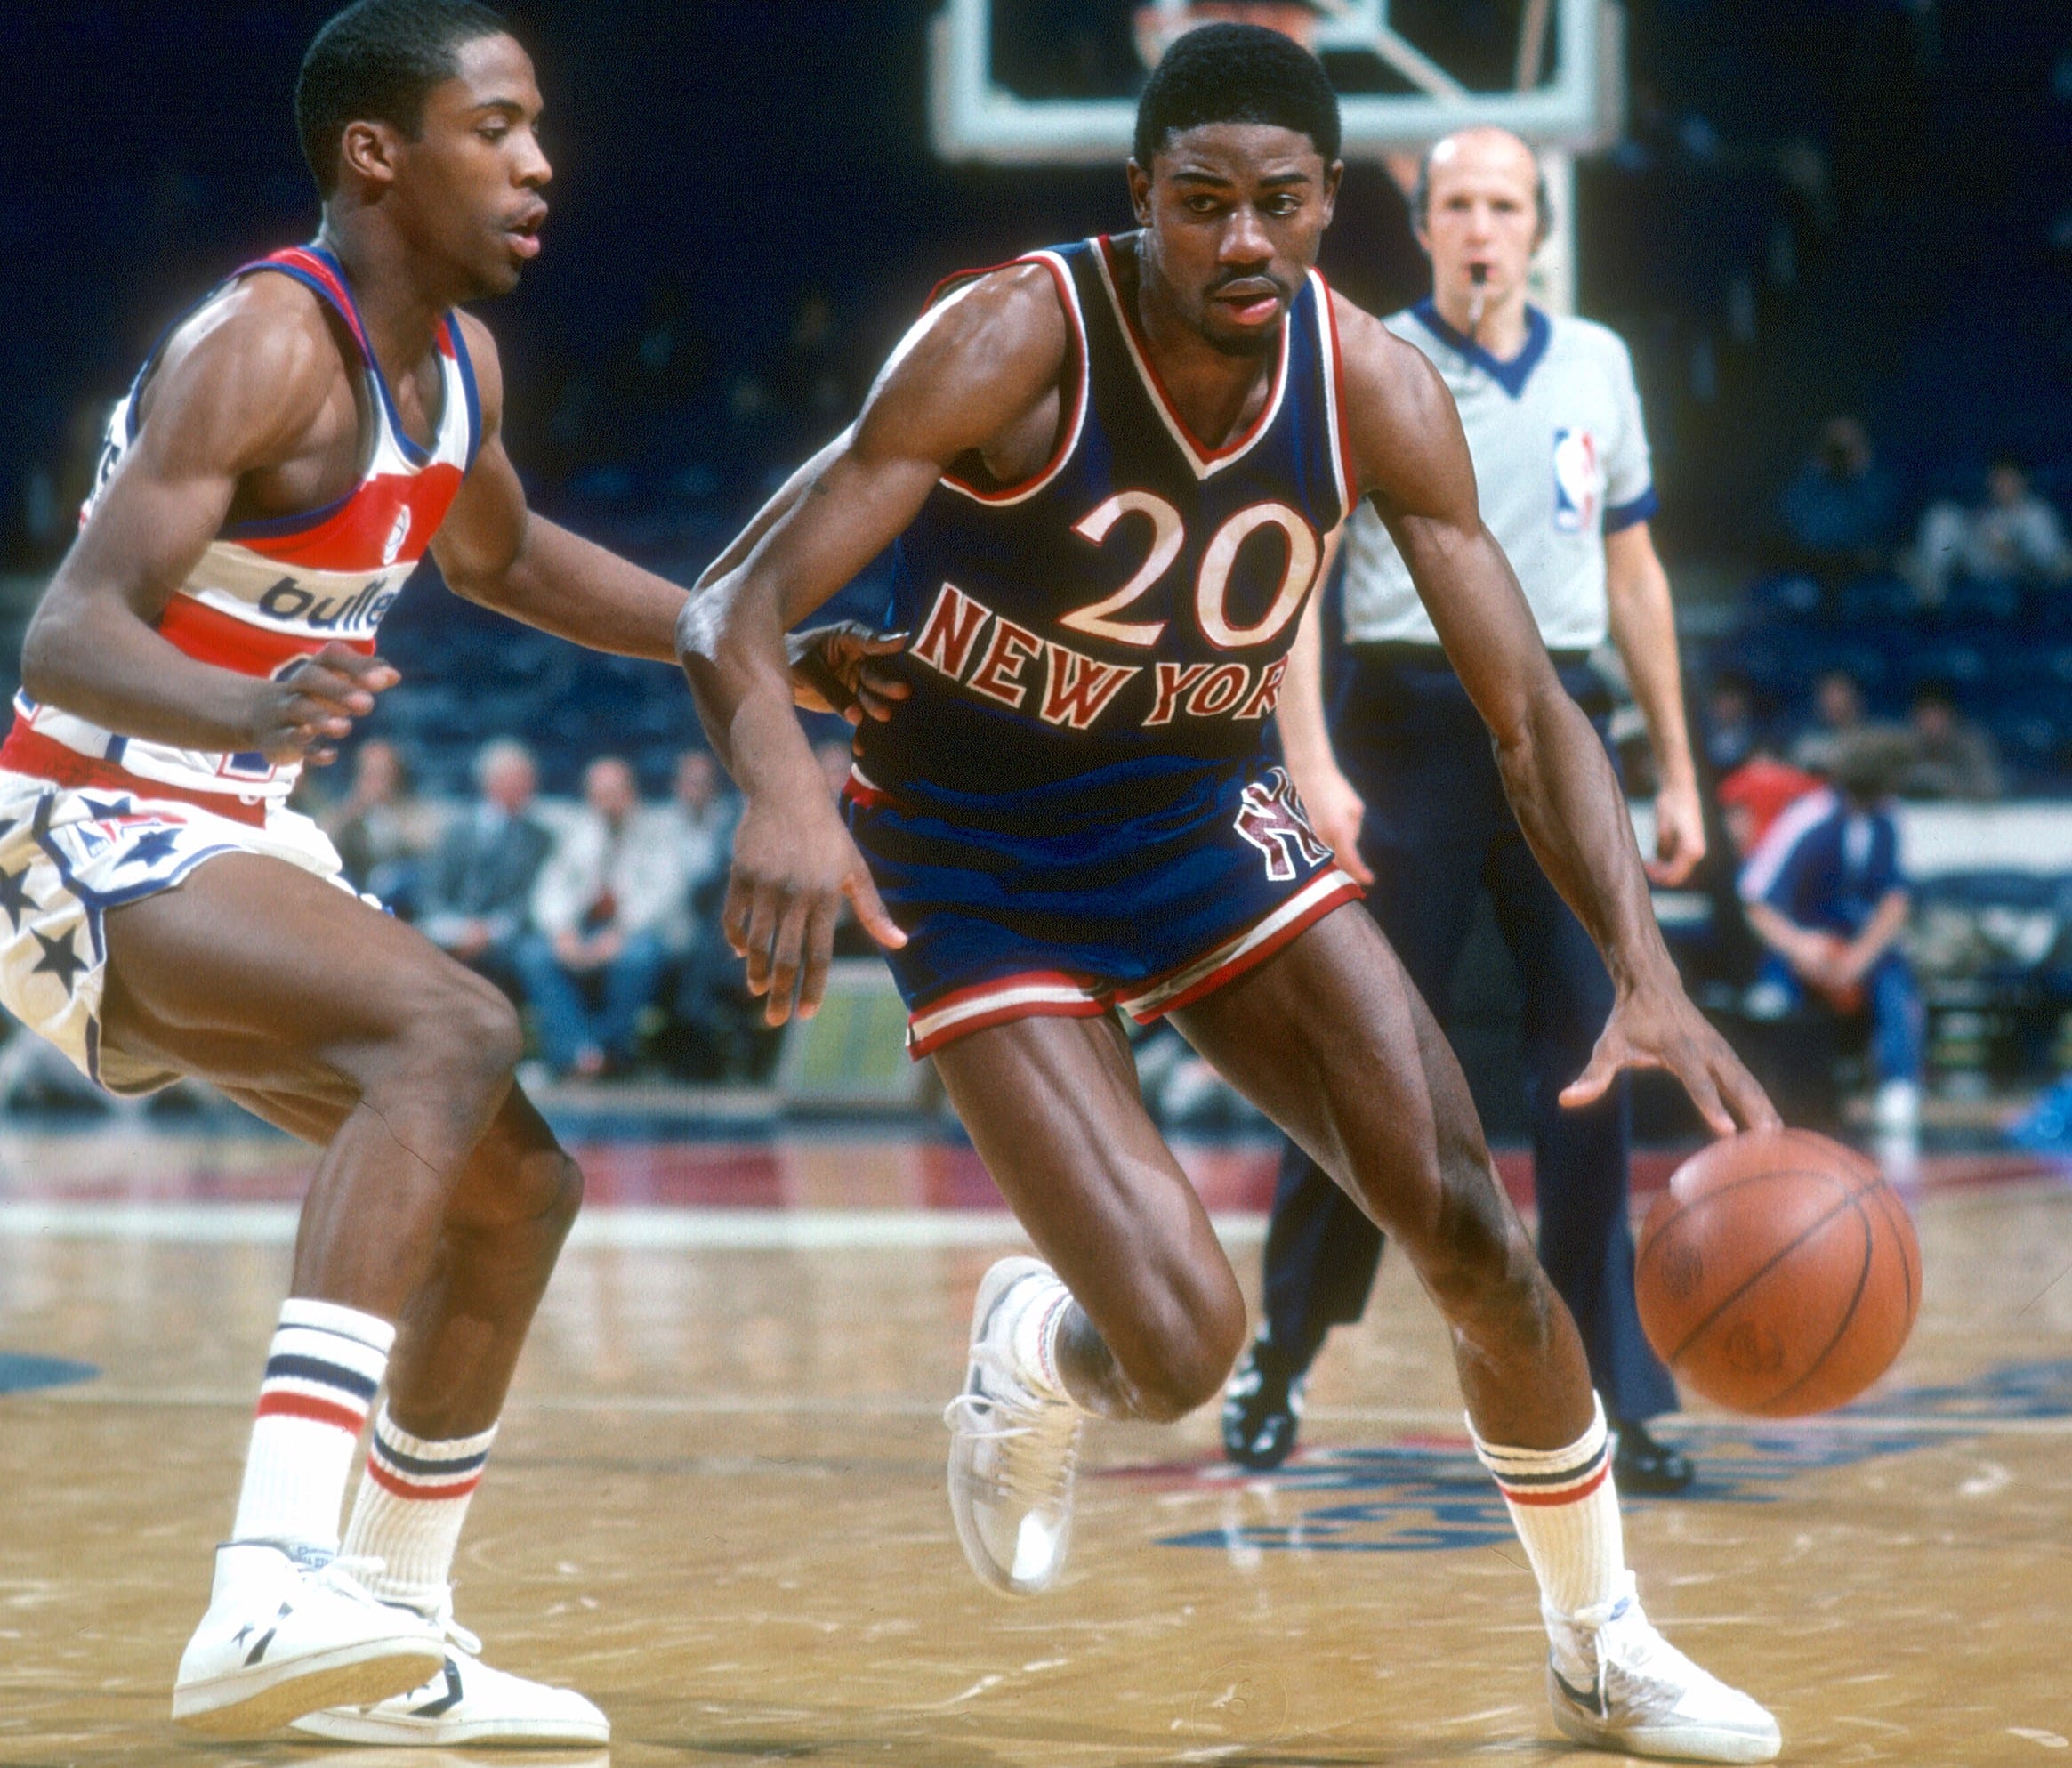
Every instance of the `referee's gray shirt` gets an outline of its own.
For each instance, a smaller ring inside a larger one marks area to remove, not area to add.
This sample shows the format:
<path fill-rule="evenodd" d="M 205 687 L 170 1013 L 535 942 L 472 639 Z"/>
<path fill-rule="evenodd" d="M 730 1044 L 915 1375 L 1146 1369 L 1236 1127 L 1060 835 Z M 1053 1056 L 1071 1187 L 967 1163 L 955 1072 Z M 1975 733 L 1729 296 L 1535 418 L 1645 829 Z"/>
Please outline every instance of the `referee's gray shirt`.
<path fill-rule="evenodd" d="M 1451 327 L 1428 300 L 1387 319 L 1384 324 L 1432 360 L 1457 403 L 1473 463 L 1483 518 L 1512 563 L 1549 650 L 1588 650 L 1605 641 L 1608 625 L 1603 537 L 1652 515 L 1656 508 L 1649 448 L 1627 348 L 1614 332 L 1593 322 L 1528 309 L 1528 340 L 1517 357 L 1502 361 Z M 1351 642 L 1435 644 L 1438 637 L 1399 554 L 1371 504 L 1361 503 L 1346 535 L 1345 631 Z"/>

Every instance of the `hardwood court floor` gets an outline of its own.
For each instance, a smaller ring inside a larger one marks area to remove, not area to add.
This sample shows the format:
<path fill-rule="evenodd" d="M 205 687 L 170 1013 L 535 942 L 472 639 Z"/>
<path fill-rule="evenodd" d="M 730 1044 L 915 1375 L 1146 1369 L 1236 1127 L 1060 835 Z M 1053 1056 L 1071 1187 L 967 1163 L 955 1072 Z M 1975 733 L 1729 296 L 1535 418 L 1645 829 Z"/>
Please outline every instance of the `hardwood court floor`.
<path fill-rule="evenodd" d="M 807 1200 L 849 1215 L 772 1209 L 762 1234 L 684 1213 L 600 1213 L 556 1278 L 462 1551 L 458 1611 L 503 1667 L 582 1687 L 615 1721 L 611 1751 L 530 1759 L 623 1765 L 806 1762 L 822 1768 L 1136 1768 L 1209 1762 L 1254 1768 L 1590 1760 L 1557 1741 L 1545 1713 L 1534 1589 L 1487 1482 L 1468 1460 L 1444 1338 L 1399 1260 L 1388 1263 L 1367 1325 L 1338 1337 L 1316 1374 L 1303 1455 L 1277 1479 L 1238 1479 L 1216 1462 L 1209 1413 L 1169 1431 L 1093 1426 L 1071 1570 L 1048 1598 L 1010 1604 L 983 1591 L 961 1562 L 943 1499 L 941 1403 L 958 1385 L 971 1296 L 988 1262 L 1016 1241 L 1005 1216 L 908 1208 L 938 1151 L 809 1150 Z M 1988 1764 L 2065 1761 L 2072 1722 L 2072 1187 L 2006 1162 L 1935 1167 L 1915 1199 L 1926 1259 L 1926 1307 L 1902 1367 L 1868 1406 L 1812 1427 L 1753 1431 L 1701 1414 L 1687 1431 L 1707 1476 L 1699 1498 L 1631 1506 L 1628 1543 L 1650 1612 L 1694 1655 L 1778 1712 L 1791 1763 Z M 12 1143 L 0 1153 L 0 1352 L 94 1365 L 97 1378 L 0 1393 L 0 1764 L 452 1765 L 485 1756 L 268 1744 L 233 1748 L 189 1741 L 165 1720 L 172 1668 L 206 1596 L 212 1545 L 228 1527 L 257 1371 L 287 1270 L 279 1217 L 235 1215 L 301 1167 L 278 1142 L 206 1149 L 137 1140 Z M 173 1227 L 37 1222 L 22 1198 L 198 1198 Z M 1232 1228 L 1237 1268 L 1255 1292 L 1257 1225 Z"/>

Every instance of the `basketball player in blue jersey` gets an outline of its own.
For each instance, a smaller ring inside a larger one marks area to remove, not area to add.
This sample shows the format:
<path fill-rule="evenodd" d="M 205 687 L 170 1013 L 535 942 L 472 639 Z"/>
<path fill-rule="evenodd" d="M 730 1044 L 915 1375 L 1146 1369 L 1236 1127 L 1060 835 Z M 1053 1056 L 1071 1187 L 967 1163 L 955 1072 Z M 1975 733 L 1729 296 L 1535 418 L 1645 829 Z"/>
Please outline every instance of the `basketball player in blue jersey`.
<path fill-rule="evenodd" d="M 529 513 L 500 436 L 504 387 L 492 338 L 459 304 L 509 291 L 539 248 L 550 169 L 535 131 L 542 102 L 529 59 L 495 14 L 465 0 L 364 0 L 335 18 L 310 48 L 297 93 L 298 124 L 324 203 L 318 240 L 249 268 L 173 331 L 116 416 L 101 487 L 27 636 L 23 702 L 0 763 L 0 1001 L 108 1085 L 136 1092 L 192 1074 L 323 1150 L 307 1199 L 229 1544 L 216 1551 L 214 1597 L 179 1666 L 173 1716 L 218 1736 L 254 1736 L 291 1722 L 306 1735 L 369 1743 L 602 1743 L 606 1717 L 584 1697 L 488 1668 L 451 1614 L 450 1565 L 523 1340 L 582 1194 L 581 1174 L 512 1080 L 521 1031 L 504 997 L 417 933 L 340 886 L 335 852 L 284 799 L 301 763 L 325 760 L 397 676 L 373 651 L 377 617 L 426 545 L 456 592 L 543 628 L 616 653 L 670 660 L 683 592 Z M 373 1442 L 341 1548 L 341 1506 L 368 1412 Z"/>
<path fill-rule="evenodd" d="M 977 1148 L 1044 1256 L 1004 1260 L 980 1286 L 965 1391 L 949 1407 L 951 1511 L 972 1568 L 1002 1592 L 1036 1593 L 1056 1580 L 1068 1544 L 1073 1465 L 1084 1416 L 1171 1420 L 1213 1396 L 1245 1339 L 1243 1297 L 1198 1199 L 1144 1112 L 1115 1009 L 1173 1016 L 1189 1041 L 1309 1150 L 1401 1245 L 1451 1327 L 1477 1450 L 1497 1479 L 1540 1583 L 1555 1722 L 1571 1738 L 1604 1748 L 1722 1761 L 1769 1760 L 1780 1745 L 1770 1714 L 1689 1662 L 1647 1623 L 1625 1566 L 1604 1426 L 1576 1332 L 1497 1183 L 1459 1070 L 1435 1024 L 1260 741 L 1325 537 L 1363 496 L 1384 520 L 1498 748 L 1507 786 L 1535 852 L 1604 951 L 1617 999 L 1574 1099 L 1598 1097 L 1623 1067 L 1660 1064 L 1679 1076 L 1715 1132 L 1777 1122 L 1764 1094 L 1684 997 L 1651 916 L 1641 861 L 1601 745 L 1557 678 L 1507 563 L 1482 525 L 1458 416 L 1426 359 L 1326 288 L 1312 269 L 1339 181 L 1337 104 L 1316 60 L 1272 31 L 1220 24 L 1181 38 L 1145 90 L 1128 178 L 1138 231 L 1035 255 L 947 289 L 884 369 L 853 430 L 796 476 L 713 569 L 685 610 L 679 642 L 705 726 L 746 795 L 723 919 L 774 1021 L 817 1005 L 843 900 L 889 949 L 918 1049 L 928 1049 Z M 861 725 L 843 827 L 794 716 L 784 634 L 896 541 L 893 622 L 909 634 L 906 698 Z"/>

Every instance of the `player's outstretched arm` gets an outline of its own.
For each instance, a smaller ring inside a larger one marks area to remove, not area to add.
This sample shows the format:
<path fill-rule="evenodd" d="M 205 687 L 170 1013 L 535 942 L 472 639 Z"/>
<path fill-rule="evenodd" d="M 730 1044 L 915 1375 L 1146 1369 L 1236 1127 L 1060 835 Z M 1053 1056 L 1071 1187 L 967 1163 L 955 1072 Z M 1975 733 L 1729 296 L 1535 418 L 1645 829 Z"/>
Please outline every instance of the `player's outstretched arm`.
<path fill-rule="evenodd" d="M 499 359 L 488 329 L 465 313 L 460 319 L 476 373 L 483 435 L 477 456 L 431 549 L 450 586 L 461 595 L 547 632 L 598 650 L 673 663 L 673 627 L 687 597 L 682 588 L 531 512 L 500 435 L 504 396 Z"/>
<path fill-rule="evenodd" d="M 1034 266 L 1000 272 L 923 320 L 879 377 L 853 430 L 822 456 L 818 472 L 796 477 L 726 554 L 682 610 L 677 647 L 711 743 L 745 794 L 722 924 L 747 962 L 749 987 L 768 996 L 770 1023 L 788 1018 L 795 987 L 801 1013 L 811 1013 L 822 994 L 836 917 L 844 897 L 881 944 L 903 944 L 836 812 L 794 714 L 785 633 L 837 593 L 914 521 L 945 469 L 962 454 L 1009 445 L 1053 402 L 1070 346 L 1066 321 L 1047 270 Z"/>
<path fill-rule="evenodd" d="M 1339 310 L 1347 383 L 1347 434 L 1362 493 L 1372 497 L 1402 555 L 1455 668 L 1491 731 L 1507 794 L 1538 861 L 1597 942 L 1616 985 L 1617 1004 L 1586 1070 L 1561 1095 L 1564 1104 L 1583 1105 L 1599 1098 L 1622 1067 L 1663 1066 L 1675 1072 L 1715 1133 L 1778 1122 L 1776 1111 L 1751 1075 L 1686 999 L 1655 921 L 1633 828 L 1610 766 L 1587 719 L 1562 689 L 1509 562 L 1480 519 L 1472 465 L 1454 403 L 1425 358 L 1342 301 Z"/>
<path fill-rule="evenodd" d="M 387 665 L 341 645 L 328 645 L 287 680 L 261 680 L 190 658 L 158 634 L 155 625 L 222 528 L 243 480 L 294 467 L 323 447 L 332 426 L 356 423 L 351 390 L 338 373 L 338 355 L 316 299 L 280 277 L 252 278 L 204 309 L 172 339 L 146 391 L 141 428 L 40 602 L 23 644 L 22 683 L 28 697 L 141 739 L 211 752 L 262 751 L 270 761 L 324 760 L 397 675 Z"/>

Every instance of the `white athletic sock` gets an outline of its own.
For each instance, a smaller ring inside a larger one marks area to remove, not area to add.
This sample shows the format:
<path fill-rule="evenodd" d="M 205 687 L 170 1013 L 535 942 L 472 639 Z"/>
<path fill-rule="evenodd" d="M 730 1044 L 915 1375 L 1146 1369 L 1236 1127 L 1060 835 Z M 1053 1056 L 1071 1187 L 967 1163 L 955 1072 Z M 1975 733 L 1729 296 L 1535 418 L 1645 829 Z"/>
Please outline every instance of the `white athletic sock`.
<path fill-rule="evenodd" d="M 367 1313 L 321 1301 L 291 1297 L 281 1309 L 262 1383 L 232 1536 L 239 1541 L 277 1540 L 337 1551 L 341 1507 L 357 1444 L 383 1376 L 395 1335 L 394 1326 Z"/>
<path fill-rule="evenodd" d="M 384 1569 L 360 1580 L 377 1596 L 436 1614 L 446 1603 L 453 1559 L 472 1493 L 480 1482 L 497 1427 L 464 1438 L 430 1441 L 415 1437 L 396 1425 L 384 1403 L 377 1417 L 346 1536 L 345 1554 L 382 1559 Z"/>
<path fill-rule="evenodd" d="M 1610 1465 L 1608 1438 L 1603 1409 L 1593 1395 L 1593 1421 L 1576 1442 L 1552 1451 L 1497 1447 L 1473 1436 L 1477 1454 L 1496 1480 L 1541 1586 L 1544 1611 L 1561 1617 L 1614 1602 L 1627 1591 L 1621 1521 Z"/>
<path fill-rule="evenodd" d="M 1019 1372 L 1030 1387 L 1044 1397 L 1069 1401 L 1059 1367 L 1057 1344 L 1059 1331 L 1074 1298 L 1062 1281 L 1052 1274 L 1041 1279 L 1024 1279 L 1012 1329 L 1014 1360 Z"/>

